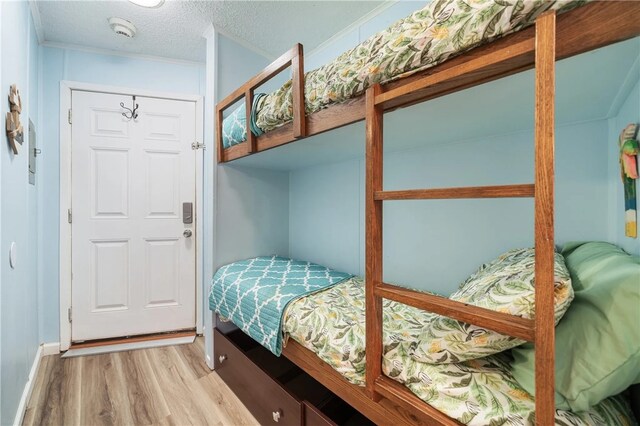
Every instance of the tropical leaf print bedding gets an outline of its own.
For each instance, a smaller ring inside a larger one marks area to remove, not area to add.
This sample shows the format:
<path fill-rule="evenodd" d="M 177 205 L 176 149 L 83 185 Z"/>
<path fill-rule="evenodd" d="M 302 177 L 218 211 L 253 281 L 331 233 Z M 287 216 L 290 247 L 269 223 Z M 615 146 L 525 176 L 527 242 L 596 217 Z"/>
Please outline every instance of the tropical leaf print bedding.
<path fill-rule="evenodd" d="M 502 424 L 517 425 L 533 425 L 535 404 L 532 396 L 522 389 L 512 377 L 508 369 L 508 359 L 505 353 L 459 363 L 439 364 L 429 364 L 416 361 L 411 356 L 412 344 L 421 334 L 423 327 L 434 315 L 421 310 L 384 299 L 383 373 L 406 385 L 412 392 L 435 408 L 465 424 L 474 425 Z M 365 362 L 365 327 L 364 284 L 362 278 L 352 278 L 332 288 L 295 301 L 287 308 L 283 323 L 285 338 L 292 338 L 315 353 L 353 384 L 364 386 Z M 635 424 L 627 402 L 622 396 L 607 399 L 588 411 L 579 413 L 557 410 L 556 423 L 560 425 L 628 425 Z"/>
<path fill-rule="evenodd" d="M 499 256 L 488 264 L 483 265 L 464 282 L 449 298 L 456 301 L 528 319 L 535 319 L 535 251 L 532 247 L 511 250 Z M 418 361 L 436 364 L 458 362 L 479 358 L 508 350 L 522 344 L 524 340 L 504 335 L 481 327 L 438 315 L 429 321 L 411 354 Z M 569 307 L 574 295 L 571 283 L 571 278 L 561 254 L 555 252 L 554 267 L 554 315 L 556 325 Z"/>
<path fill-rule="evenodd" d="M 437 65 L 454 56 L 532 24 L 537 16 L 548 10 L 566 10 L 583 4 L 590 0 L 433 0 L 423 8 L 415 12 L 342 54 L 332 62 L 305 74 L 305 101 L 307 114 L 313 113 L 333 103 L 338 103 L 362 94 L 367 88 L 376 83 L 385 83 Z M 290 79 L 278 90 L 261 99 L 258 105 L 257 124 L 263 131 L 268 131 L 292 120 L 292 83 Z"/>

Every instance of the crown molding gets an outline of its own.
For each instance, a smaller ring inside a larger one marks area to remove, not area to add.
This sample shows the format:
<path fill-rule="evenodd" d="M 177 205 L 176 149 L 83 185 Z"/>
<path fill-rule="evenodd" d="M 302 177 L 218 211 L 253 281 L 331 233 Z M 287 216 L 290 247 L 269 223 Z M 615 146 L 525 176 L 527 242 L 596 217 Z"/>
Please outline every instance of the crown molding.
<path fill-rule="evenodd" d="M 196 66 L 200 67 L 205 65 L 205 62 L 187 60 L 160 56 L 150 55 L 128 52 L 99 48 L 90 47 L 73 44 L 48 41 L 43 41 L 41 46 L 69 50 L 79 51 L 103 55 L 125 57 L 153 61 L 192 66 Z"/>

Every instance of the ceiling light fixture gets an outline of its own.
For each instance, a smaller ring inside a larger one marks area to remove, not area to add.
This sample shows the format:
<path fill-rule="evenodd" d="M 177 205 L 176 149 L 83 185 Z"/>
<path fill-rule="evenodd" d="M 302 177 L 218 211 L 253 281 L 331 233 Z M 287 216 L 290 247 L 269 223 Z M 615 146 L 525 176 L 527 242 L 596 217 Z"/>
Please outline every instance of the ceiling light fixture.
<path fill-rule="evenodd" d="M 157 8 L 161 6 L 164 2 L 166 0 L 128 0 L 132 3 L 142 7 L 149 8 Z"/>
<path fill-rule="evenodd" d="M 111 28 L 116 34 L 129 38 L 133 38 L 136 34 L 137 31 L 135 26 L 130 21 L 120 18 L 115 17 L 111 17 L 108 21 Z"/>

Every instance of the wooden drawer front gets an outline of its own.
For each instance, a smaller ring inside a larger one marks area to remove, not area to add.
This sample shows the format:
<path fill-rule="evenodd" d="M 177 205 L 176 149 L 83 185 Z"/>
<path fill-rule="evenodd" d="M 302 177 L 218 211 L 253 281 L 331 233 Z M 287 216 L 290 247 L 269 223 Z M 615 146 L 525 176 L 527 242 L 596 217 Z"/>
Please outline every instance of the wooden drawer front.
<path fill-rule="evenodd" d="M 226 337 L 216 329 L 214 333 L 215 370 L 218 374 L 251 412 L 261 425 L 300 425 L 302 417 L 302 405 L 266 373 L 252 362 L 247 356 Z"/>
<path fill-rule="evenodd" d="M 303 404 L 304 408 L 304 426 L 336 426 L 336 424 L 327 417 L 321 412 L 317 408 L 305 401 Z"/>

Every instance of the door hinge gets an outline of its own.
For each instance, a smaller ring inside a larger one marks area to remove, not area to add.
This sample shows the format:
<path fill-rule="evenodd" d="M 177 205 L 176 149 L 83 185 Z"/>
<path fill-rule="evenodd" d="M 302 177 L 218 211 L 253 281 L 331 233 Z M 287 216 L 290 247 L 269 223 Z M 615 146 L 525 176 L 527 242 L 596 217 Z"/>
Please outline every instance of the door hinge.
<path fill-rule="evenodd" d="M 68 223 L 71 224 L 72 222 L 72 213 L 71 209 L 68 209 Z"/>
<path fill-rule="evenodd" d="M 199 142 L 195 141 L 197 142 L 193 142 L 191 146 L 193 150 L 204 149 L 202 150 L 206 149 L 206 147 L 204 143 Z"/>
<path fill-rule="evenodd" d="M 72 320 L 72 308 L 70 308 L 72 307 L 68 308 L 68 320 L 71 324 Z"/>
<path fill-rule="evenodd" d="M 71 124 L 72 124 L 72 109 L 70 109 L 72 108 L 68 109 L 68 123 Z"/>

